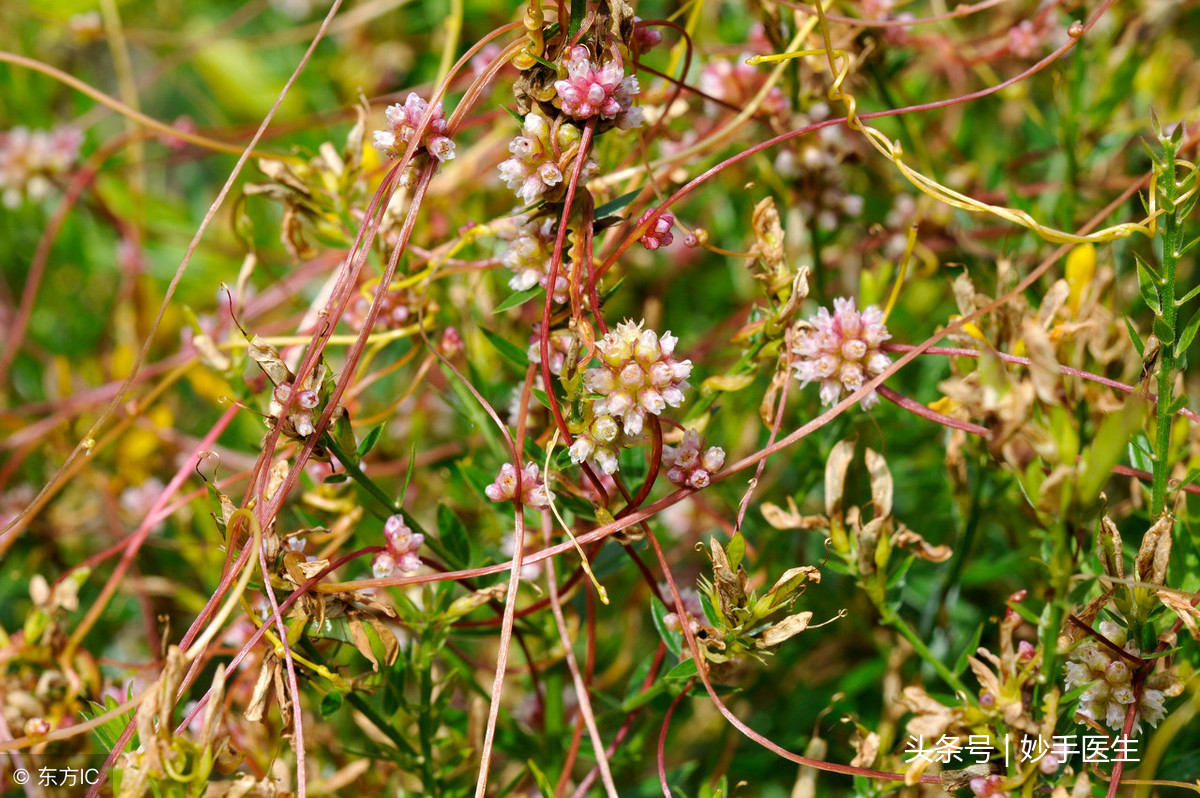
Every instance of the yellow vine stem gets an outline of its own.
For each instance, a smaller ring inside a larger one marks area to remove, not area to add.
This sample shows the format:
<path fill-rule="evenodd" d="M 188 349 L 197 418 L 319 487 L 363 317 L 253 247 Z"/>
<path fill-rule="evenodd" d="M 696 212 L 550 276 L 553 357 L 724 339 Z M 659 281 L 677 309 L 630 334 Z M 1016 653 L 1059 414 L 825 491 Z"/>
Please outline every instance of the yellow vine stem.
<path fill-rule="evenodd" d="M 816 3 L 816 8 L 819 25 L 825 47 L 758 56 L 747 59 L 748 64 L 772 63 L 794 58 L 824 55 L 834 79 L 828 93 L 830 101 L 840 101 L 846 108 L 847 126 L 863 134 L 871 145 L 894 165 L 907 180 L 919 190 L 952 207 L 974 213 L 990 214 L 1031 230 L 1047 241 L 1055 243 L 1106 243 L 1138 233 L 1152 237 L 1156 231 L 1156 219 L 1163 212 L 1156 207 L 1156 178 L 1152 176 L 1148 202 L 1148 216 L 1141 222 L 1122 223 L 1087 235 L 1077 235 L 1044 225 L 1022 210 L 984 203 L 941 184 L 905 164 L 901 144 L 889 140 L 882 132 L 862 123 L 856 112 L 856 99 L 842 88 L 853 60 L 847 51 L 833 47 L 822 3 Z"/>
<path fill-rule="evenodd" d="M 309 660 L 293 650 L 291 656 L 298 663 L 308 668 L 329 681 L 338 689 L 348 689 L 352 686 L 345 678 L 329 670 L 327 666 Z M 244 596 L 240 596 L 240 603 L 245 613 L 256 628 L 262 628 L 265 622 L 256 615 Z M 284 643 L 268 628 L 264 630 L 264 635 L 273 646 L 275 655 L 282 658 L 284 654 Z M 289 638 L 293 637 L 289 633 Z"/>
<path fill-rule="evenodd" d="M 464 0 L 450 0 L 451 10 L 450 15 L 444 26 L 446 37 L 440 62 L 435 85 L 442 85 L 454 63 L 462 31 L 464 16 Z"/>
<path fill-rule="evenodd" d="M 553 495 L 548 488 L 548 480 L 552 455 L 559 438 L 559 430 L 556 429 L 547 449 L 545 464 L 542 475 L 543 485 L 549 497 L 549 505 L 552 513 L 576 549 L 581 559 L 581 566 L 591 581 L 602 603 L 608 606 L 609 600 L 606 590 L 593 573 L 586 555 L 582 548 L 557 509 Z"/>
<path fill-rule="evenodd" d="M 105 106 L 151 130 L 211 150 L 241 156 L 245 148 L 204 136 L 179 130 L 144 114 L 115 99 L 73 76 L 45 63 L 10 52 L 0 51 L 0 63 L 8 63 L 42 73 L 76 90 Z M 298 164 L 304 163 L 304 159 L 296 155 L 261 152 L 255 151 L 254 156 L 268 157 Z"/>
<path fill-rule="evenodd" d="M 528 40 L 528 45 L 512 58 L 512 64 L 518 69 L 523 71 L 532 68 L 543 54 L 545 49 L 544 34 L 545 16 L 541 6 L 541 0 L 530 0 L 523 19 L 523 23 L 527 32 Z"/>
<path fill-rule="evenodd" d="M 906 247 L 900 263 L 895 281 L 883 314 L 885 322 L 893 309 L 898 298 L 906 275 L 912 254 L 917 243 L 918 226 L 914 223 L 909 230 Z"/>

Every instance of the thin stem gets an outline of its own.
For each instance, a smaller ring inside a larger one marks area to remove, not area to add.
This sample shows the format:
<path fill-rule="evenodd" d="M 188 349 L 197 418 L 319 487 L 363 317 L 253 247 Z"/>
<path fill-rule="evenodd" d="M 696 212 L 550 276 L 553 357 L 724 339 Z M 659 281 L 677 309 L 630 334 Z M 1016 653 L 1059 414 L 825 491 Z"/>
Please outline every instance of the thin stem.
<path fill-rule="evenodd" d="M 1151 517 L 1158 518 L 1166 509 L 1167 480 L 1171 469 L 1170 454 L 1170 409 L 1174 378 L 1179 354 L 1176 343 L 1178 339 L 1177 329 L 1178 309 L 1175 299 L 1175 285 L 1180 239 L 1180 226 L 1175 206 L 1178 195 L 1178 185 L 1176 181 L 1176 148 L 1173 142 L 1165 139 L 1163 164 L 1157 182 L 1166 212 L 1162 235 L 1162 252 L 1161 273 L 1158 288 L 1161 310 L 1160 318 L 1165 329 L 1170 335 L 1170 341 L 1162 340 L 1157 386 L 1156 435 L 1151 504 Z"/>

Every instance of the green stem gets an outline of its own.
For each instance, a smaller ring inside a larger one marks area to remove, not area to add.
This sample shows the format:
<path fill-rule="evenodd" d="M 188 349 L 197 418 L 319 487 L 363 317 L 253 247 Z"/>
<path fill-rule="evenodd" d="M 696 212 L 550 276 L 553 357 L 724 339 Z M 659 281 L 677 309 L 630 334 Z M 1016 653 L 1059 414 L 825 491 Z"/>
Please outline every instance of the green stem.
<path fill-rule="evenodd" d="M 1153 518 L 1158 518 L 1166 509 L 1167 482 L 1171 467 L 1169 454 L 1173 382 L 1179 354 L 1175 344 L 1178 337 L 1177 324 L 1178 310 L 1175 298 L 1176 269 L 1180 242 L 1180 224 L 1175 207 L 1179 189 L 1176 180 L 1176 144 L 1168 139 L 1163 142 L 1164 156 L 1157 183 L 1164 212 L 1163 219 L 1161 271 L 1159 289 L 1161 312 L 1159 319 L 1170 341 L 1161 336 L 1160 366 L 1158 376 L 1156 415 L 1156 437 L 1152 487 L 1151 512 Z"/>
<path fill-rule="evenodd" d="M 960 692 L 967 696 L 971 703 L 975 703 L 975 696 L 955 674 L 937 657 L 933 654 L 925 643 L 907 623 L 887 605 L 881 602 L 876 605 L 882 621 L 896 630 L 909 642 L 917 653 L 928 663 L 947 685 L 953 689 L 956 693 Z"/>

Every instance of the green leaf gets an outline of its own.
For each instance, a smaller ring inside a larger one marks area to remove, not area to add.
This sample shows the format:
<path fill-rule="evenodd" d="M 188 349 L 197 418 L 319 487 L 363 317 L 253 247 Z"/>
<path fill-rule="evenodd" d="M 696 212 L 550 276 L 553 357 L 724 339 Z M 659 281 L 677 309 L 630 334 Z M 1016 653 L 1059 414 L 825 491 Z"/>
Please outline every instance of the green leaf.
<path fill-rule="evenodd" d="M 1161 316 L 1156 316 L 1153 323 L 1153 331 L 1155 335 L 1163 345 L 1169 345 L 1175 342 L 1175 330 L 1170 327 Z"/>
<path fill-rule="evenodd" d="M 681 634 L 668 629 L 665 624 L 665 616 L 674 610 L 669 609 L 656 599 L 652 599 L 651 608 L 654 625 L 660 637 L 667 648 L 676 658 L 681 657 L 682 647 Z"/>
<path fill-rule="evenodd" d="M 343 697 L 341 693 L 335 692 L 330 692 L 321 699 L 319 707 L 319 711 L 322 718 L 327 718 L 335 713 L 342 707 L 343 701 Z"/>
<path fill-rule="evenodd" d="M 398 496 L 397 507 L 402 507 L 404 498 L 405 497 L 414 472 L 417 448 L 417 441 L 414 439 L 410 448 L 410 454 L 404 481 Z"/>
<path fill-rule="evenodd" d="M 1175 348 L 1175 353 L 1178 355 L 1185 353 L 1195 338 L 1200 325 L 1200 309 L 1198 309 L 1188 321 L 1179 337 L 1178 343 Z"/>
<path fill-rule="evenodd" d="M 573 37 L 579 30 L 585 16 L 587 3 L 586 0 L 571 0 L 569 20 L 569 35 Z"/>
<path fill-rule="evenodd" d="M 1120 411 L 1108 414 L 1100 426 L 1091 444 L 1083 453 L 1081 473 L 1076 497 L 1082 507 L 1090 506 L 1111 474 L 1112 468 L 1118 461 L 1132 435 L 1141 424 L 1144 408 L 1144 402 L 1133 395 Z"/>
<path fill-rule="evenodd" d="M 1176 300 L 1175 304 L 1180 307 L 1182 306 L 1195 297 L 1200 293 L 1200 283 L 1181 298 Z M 1200 241 L 1200 237 L 1190 244 L 1189 243 L 1189 248 L 1197 242 Z"/>
<path fill-rule="evenodd" d="M 493 314 L 498 314 L 519 306 L 523 304 L 530 299 L 542 293 L 543 289 L 539 286 L 514 293 L 501 302 L 493 312 Z"/>
<path fill-rule="evenodd" d="M 380 424 L 369 431 L 368 433 L 360 443 L 357 450 L 357 454 L 360 459 L 366 456 L 376 444 L 387 422 Z"/>
<path fill-rule="evenodd" d="M 437 511 L 437 525 L 440 541 L 445 549 L 447 554 L 452 561 L 446 564 L 456 568 L 464 568 L 469 567 L 471 550 L 469 538 L 465 526 L 447 504 L 439 504 Z"/>
<path fill-rule="evenodd" d="M 343 472 L 331 474 L 322 481 L 326 484 L 338 484 L 346 482 L 348 478 L 347 474 Z"/>
<path fill-rule="evenodd" d="M 600 220 L 608 216 L 615 214 L 630 204 L 637 195 L 641 192 L 641 187 L 603 204 L 595 209 L 594 218 Z"/>
<path fill-rule="evenodd" d="M 664 680 L 687 680 L 697 675 L 697 671 L 696 664 L 694 659 L 687 659 L 679 663 L 664 675 Z"/>
<path fill-rule="evenodd" d="M 1132 343 L 1140 359 L 1144 357 L 1144 344 L 1137 333 L 1128 317 L 1123 317 L 1123 319 Z"/>
<path fill-rule="evenodd" d="M 729 564 L 731 570 L 736 571 L 744 556 L 746 548 L 746 543 L 744 538 L 739 531 L 734 536 L 726 547 L 726 554 Z"/>
<path fill-rule="evenodd" d="M 554 795 L 554 787 L 544 773 L 538 767 L 531 758 L 527 763 L 539 790 L 543 796 L 550 796 Z"/>
<path fill-rule="evenodd" d="M 511 108 L 507 106 L 501 106 L 519 125 L 523 127 L 524 123 L 524 119 L 516 110 Z"/>
<path fill-rule="evenodd" d="M 1161 315 L 1161 301 L 1157 285 L 1161 279 L 1158 275 L 1140 256 L 1135 254 L 1139 290 L 1143 299 L 1146 304 L 1156 316 Z"/>
<path fill-rule="evenodd" d="M 500 353 L 504 358 L 522 370 L 528 369 L 529 361 L 526 352 L 499 335 L 487 329 L 482 329 L 483 333 L 488 340 Z"/>
<path fill-rule="evenodd" d="M 1183 409 L 1188 406 L 1188 399 L 1186 394 L 1180 394 L 1171 402 L 1168 408 L 1168 415 L 1174 415 L 1178 413 Z"/>

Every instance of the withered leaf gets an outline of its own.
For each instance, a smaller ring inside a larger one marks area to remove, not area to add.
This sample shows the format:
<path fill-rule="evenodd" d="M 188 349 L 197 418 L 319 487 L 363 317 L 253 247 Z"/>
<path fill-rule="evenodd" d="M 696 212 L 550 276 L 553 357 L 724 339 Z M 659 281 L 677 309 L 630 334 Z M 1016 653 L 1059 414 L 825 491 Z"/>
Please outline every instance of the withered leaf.
<path fill-rule="evenodd" d="M 922 559 L 932 562 L 944 562 L 952 556 L 952 549 L 945 545 L 933 545 L 929 543 L 918 533 L 903 526 L 892 538 L 893 545 L 906 549 Z"/>
<path fill-rule="evenodd" d="M 282 358 L 278 350 L 259 336 L 255 335 L 248 341 L 248 354 L 260 367 L 275 386 L 292 381 L 293 375 Z"/>
<path fill-rule="evenodd" d="M 828 521 L 822 516 L 804 516 L 800 514 L 793 498 L 787 497 L 788 511 L 784 510 L 777 505 L 769 502 L 764 502 L 761 506 L 761 512 L 765 520 L 773 527 L 777 529 L 795 529 L 808 530 L 828 528 Z"/>
<path fill-rule="evenodd" d="M 1174 524 L 1174 516 L 1165 512 L 1144 535 L 1135 562 L 1138 581 L 1159 585 L 1164 584 L 1171 551 L 1172 541 L 1171 535 Z"/>
<path fill-rule="evenodd" d="M 852 459 L 854 450 L 854 443 L 848 440 L 844 440 L 837 443 L 833 448 L 827 460 L 825 472 L 825 506 L 827 518 L 841 517 L 846 473 Z"/>
<path fill-rule="evenodd" d="M 745 607 L 747 599 L 743 581 L 732 569 L 725 552 L 718 541 L 713 536 L 710 540 L 710 545 L 714 576 L 714 584 L 718 594 L 720 609 L 723 615 L 728 622 L 736 626 L 738 621 L 734 610 Z"/>
<path fill-rule="evenodd" d="M 813 615 L 812 611 L 805 611 L 787 617 L 765 630 L 758 639 L 757 644 L 758 648 L 766 648 L 775 646 L 798 634 L 807 628 Z"/>
<path fill-rule="evenodd" d="M 867 447 L 865 457 L 870 477 L 874 514 L 874 518 L 885 518 L 891 515 L 893 503 L 893 480 L 884 457 Z"/>
<path fill-rule="evenodd" d="M 1193 606 L 1189 600 L 1172 591 L 1158 590 L 1155 594 L 1163 604 L 1175 612 L 1193 639 L 1200 641 L 1200 626 L 1197 625 L 1200 618 L 1200 610 Z"/>
<path fill-rule="evenodd" d="M 1030 361 L 1030 370 L 1032 381 L 1038 397 L 1044 403 L 1054 405 L 1061 404 L 1061 369 L 1056 359 L 1053 345 L 1044 329 L 1031 319 L 1026 319 L 1023 328 L 1023 335 Z"/>

